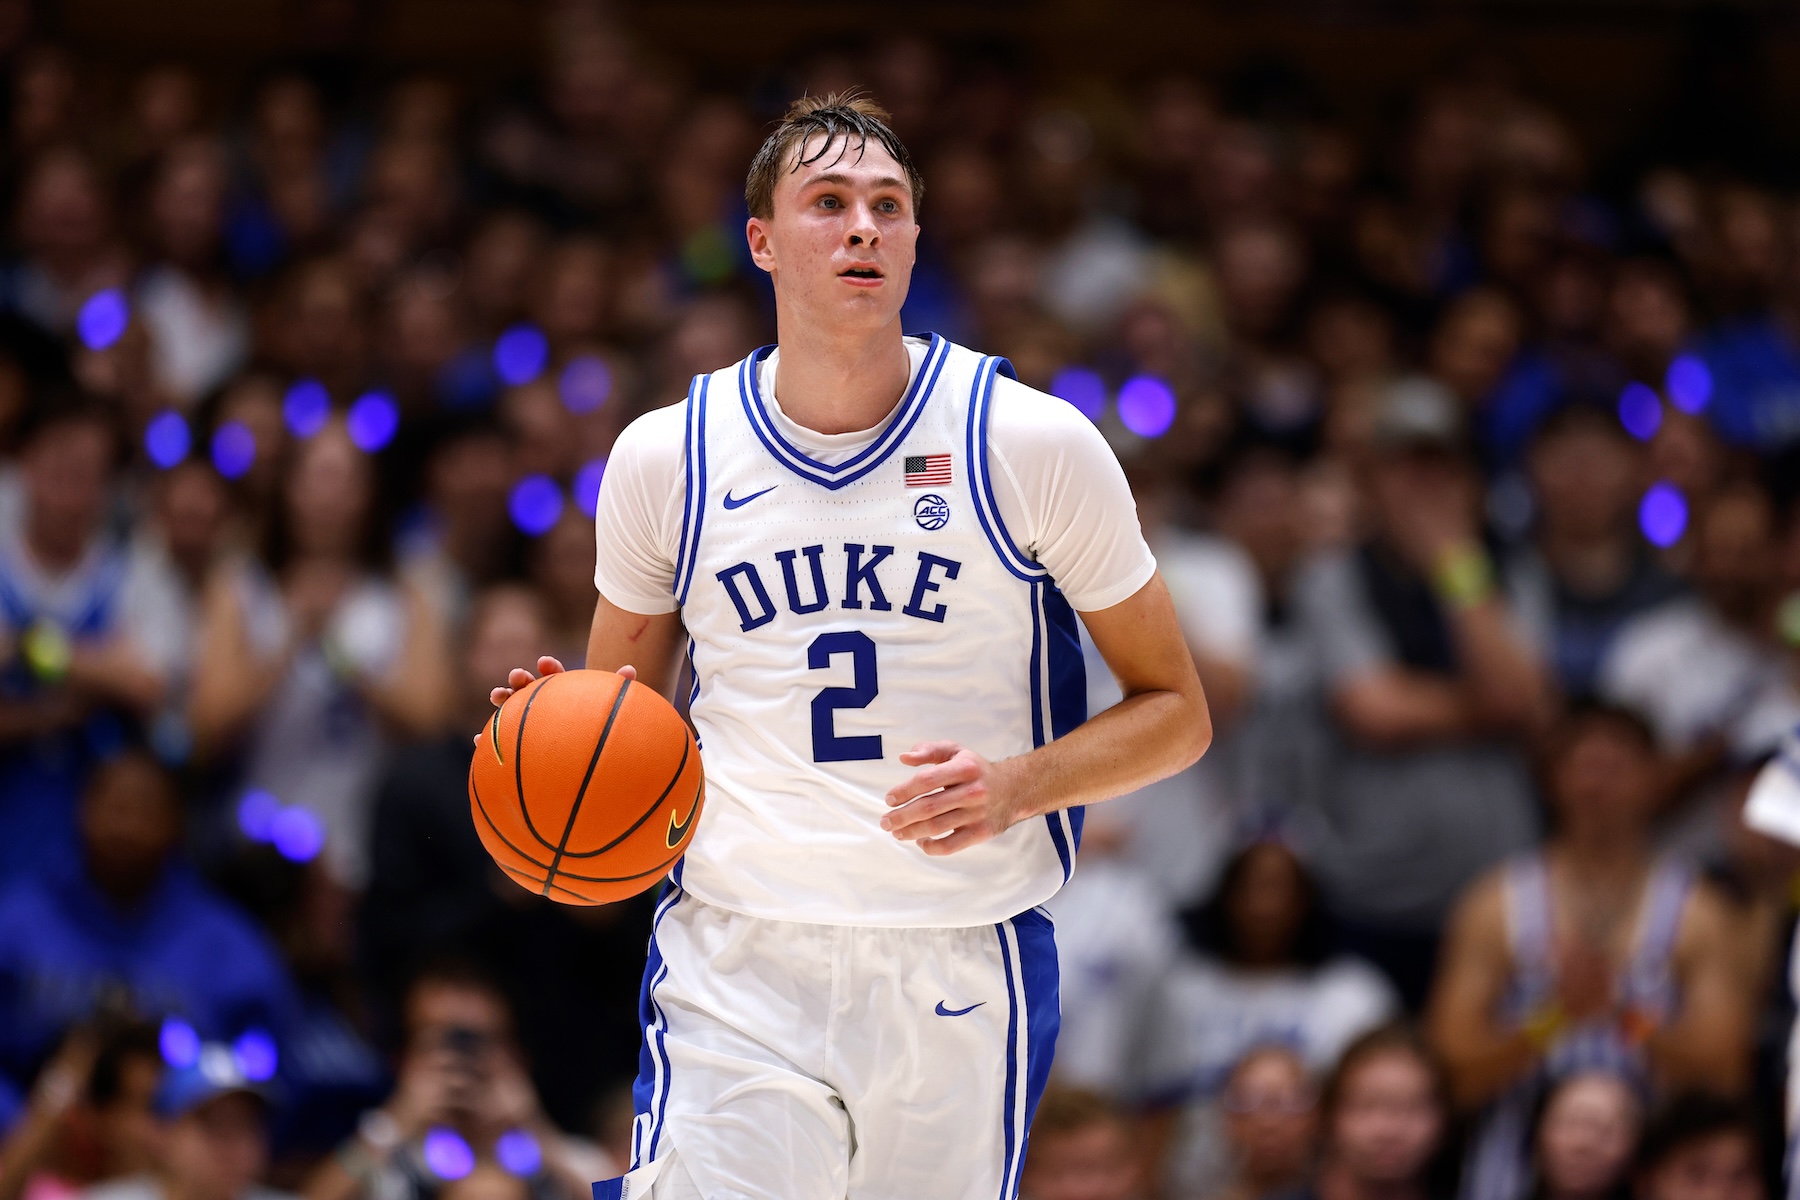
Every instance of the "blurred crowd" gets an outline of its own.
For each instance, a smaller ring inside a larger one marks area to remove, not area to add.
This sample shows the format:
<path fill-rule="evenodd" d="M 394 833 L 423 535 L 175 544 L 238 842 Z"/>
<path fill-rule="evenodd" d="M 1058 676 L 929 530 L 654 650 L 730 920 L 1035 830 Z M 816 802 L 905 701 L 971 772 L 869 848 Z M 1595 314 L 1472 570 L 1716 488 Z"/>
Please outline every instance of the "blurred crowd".
<path fill-rule="evenodd" d="M 1030 1200 L 1762 1200 L 1778 1186 L 1789 1001 L 1780 965 L 1800 891 L 1795 857 L 1738 821 L 1746 783 L 1800 714 L 1800 199 L 1735 173 L 1659 161 L 1602 176 L 1573 127 L 1502 57 L 1475 53 L 1413 86 L 1380 129 L 1352 128 L 1292 71 L 1238 83 L 1173 72 L 1065 88 L 1015 53 L 907 37 L 806 51 L 761 83 L 712 90 L 578 0 L 539 7 L 541 61 L 512 87 L 382 69 L 330 40 L 234 83 L 172 61 L 121 76 L 42 36 L 6 51 L 0 343 L 0 1198 L 578 1200 L 626 1154 L 649 899 L 594 910 L 557 907 L 500 878 L 472 832 L 465 793 L 468 743 L 505 671 L 547 652 L 580 666 L 593 605 L 593 500 L 617 431 L 773 336 L 771 296 L 742 245 L 744 167 L 790 95 L 865 87 L 891 110 L 927 181 L 907 323 L 1010 358 L 1021 377 L 1095 419 L 1125 466 L 1207 688 L 1219 738 L 1188 773 L 1090 812 L 1080 872 L 1053 904 L 1063 965 L 1063 1038 L 1022 1181 Z M 1090 703 L 1117 699 L 1095 658 Z"/>

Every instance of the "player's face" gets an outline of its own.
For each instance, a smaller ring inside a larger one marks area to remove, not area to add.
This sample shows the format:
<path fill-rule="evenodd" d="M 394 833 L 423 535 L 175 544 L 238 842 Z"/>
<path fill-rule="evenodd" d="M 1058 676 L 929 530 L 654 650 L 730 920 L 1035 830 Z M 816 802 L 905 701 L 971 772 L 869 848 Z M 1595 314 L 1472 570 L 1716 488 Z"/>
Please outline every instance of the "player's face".
<path fill-rule="evenodd" d="M 896 320 L 909 286 L 918 235 L 906 173 L 879 142 L 836 144 L 822 148 L 817 136 L 797 149 L 794 160 L 815 159 L 783 174 L 776 184 L 770 218 L 751 217 L 746 232 L 754 260 L 773 277 L 779 308 L 796 316 L 825 323 L 829 327 L 880 327 Z"/>

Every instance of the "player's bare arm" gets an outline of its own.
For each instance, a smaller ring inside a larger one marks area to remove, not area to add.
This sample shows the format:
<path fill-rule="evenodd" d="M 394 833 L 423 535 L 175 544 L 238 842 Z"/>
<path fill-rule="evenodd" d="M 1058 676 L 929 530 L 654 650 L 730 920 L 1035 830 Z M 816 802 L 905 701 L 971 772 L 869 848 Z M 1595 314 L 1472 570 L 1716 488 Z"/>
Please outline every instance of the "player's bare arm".
<path fill-rule="evenodd" d="M 1121 702 L 1058 740 L 1014 758 L 992 763 L 953 741 L 925 742 L 898 756 L 903 764 L 922 768 L 886 794 L 892 810 L 881 823 L 895 838 L 916 841 L 927 854 L 947 855 L 997 836 L 1021 820 L 1116 797 L 1184 769 L 1202 756 L 1213 734 L 1205 697 L 1166 588 L 1159 574 L 1126 601 L 1102 611 L 1081 614 L 1086 627 L 1125 695 Z"/>
<path fill-rule="evenodd" d="M 681 625 L 678 613 L 644 615 L 621 608 L 601 596 L 597 603 L 587 651 L 587 663 L 593 669 L 613 670 L 627 678 L 640 680 L 672 702 L 678 674 Z M 492 689 L 491 700 L 498 707 L 518 689 L 527 685 L 537 676 L 523 667 L 512 670 L 506 685 Z M 560 661 L 547 655 L 537 661 L 537 674 L 553 674 L 566 669 Z"/>

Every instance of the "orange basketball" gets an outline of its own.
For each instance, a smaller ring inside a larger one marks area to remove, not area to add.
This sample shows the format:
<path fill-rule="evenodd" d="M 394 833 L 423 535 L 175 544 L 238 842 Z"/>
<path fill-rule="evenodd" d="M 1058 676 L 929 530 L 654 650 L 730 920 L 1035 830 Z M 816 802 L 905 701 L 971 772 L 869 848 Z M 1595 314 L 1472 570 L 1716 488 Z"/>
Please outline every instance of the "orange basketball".
<path fill-rule="evenodd" d="M 495 714 L 482 736 L 471 763 L 469 789 L 473 819 L 484 846 L 507 875 L 527 889 L 566 904 L 597 905 L 624 899 L 650 888 L 670 870 L 690 841 L 703 802 L 704 782 L 699 753 L 691 731 L 673 707 L 649 687 L 603 670 L 572 670 L 546 676 L 517 691 Z"/>

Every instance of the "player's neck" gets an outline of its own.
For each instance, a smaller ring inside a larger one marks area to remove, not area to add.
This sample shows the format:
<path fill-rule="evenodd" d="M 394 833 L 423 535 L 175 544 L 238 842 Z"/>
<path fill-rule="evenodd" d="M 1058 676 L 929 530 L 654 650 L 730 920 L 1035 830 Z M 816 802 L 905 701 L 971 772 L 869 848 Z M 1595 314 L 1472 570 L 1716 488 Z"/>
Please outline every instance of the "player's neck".
<path fill-rule="evenodd" d="M 783 414 L 803 427 L 825 435 L 855 432 L 876 427 L 902 399 L 911 374 L 910 360 L 897 320 L 872 333 L 845 334 L 813 327 L 807 321 L 781 321 L 775 390 Z"/>

